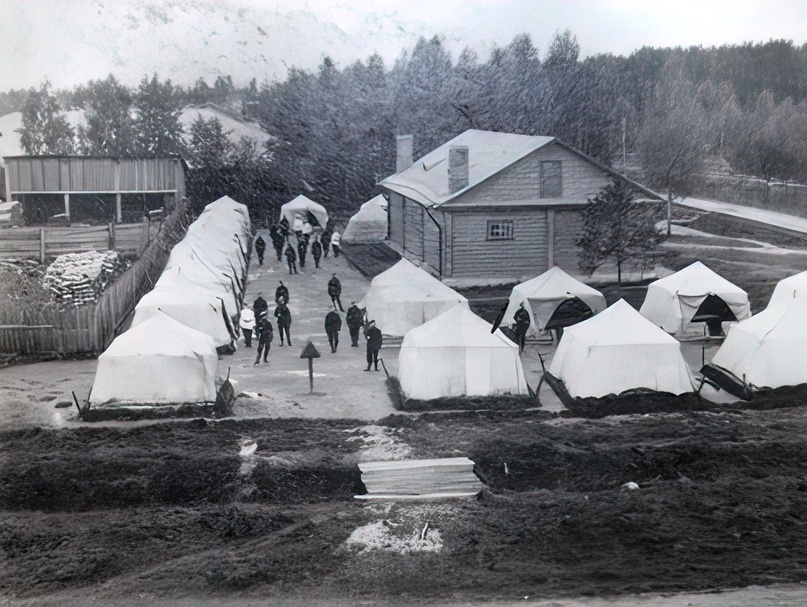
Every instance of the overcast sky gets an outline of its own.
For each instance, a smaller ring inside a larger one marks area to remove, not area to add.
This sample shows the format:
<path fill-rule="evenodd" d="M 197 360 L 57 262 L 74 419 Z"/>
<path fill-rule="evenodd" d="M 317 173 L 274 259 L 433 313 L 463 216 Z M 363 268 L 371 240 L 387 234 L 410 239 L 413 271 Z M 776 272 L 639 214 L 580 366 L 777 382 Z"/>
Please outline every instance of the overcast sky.
<path fill-rule="evenodd" d="M 202 75 L 210 83 L 219 75 L 231 75 L 236 83 L 285 77 L 288 65 L 314 70 L 327 53 L 342 67 L 378 51 L 389 67 L 404 49 L 411 49 L 419 36 L 441 35 L 455 58 L 464 45 L 471 46 L 484 61 L 493 45 L 504 46 L 518 33 L 528 33 L 543 56 L 554 33 L 570 27 L 580 43 L 583 55 L 610 53 L 625 55 L 642 46 L 707 46 L 782 38 L 801 44 L 807 42 L 807 0 L 306 0 L 0 0 L 0 90 L 38 86 L 46 77 L 57 87 L 68 87 L 113 73 L 126 84 L 136 84 L 145 75 L 155 74 L 188 85 Z"/>

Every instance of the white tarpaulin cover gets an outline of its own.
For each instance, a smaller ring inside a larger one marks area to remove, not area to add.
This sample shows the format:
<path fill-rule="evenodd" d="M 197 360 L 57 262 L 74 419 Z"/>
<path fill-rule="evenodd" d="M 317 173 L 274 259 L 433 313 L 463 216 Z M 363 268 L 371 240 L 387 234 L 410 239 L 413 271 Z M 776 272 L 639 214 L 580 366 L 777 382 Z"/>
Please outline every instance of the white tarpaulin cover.
<path fill-rule="evenodd" d="M 342 237 L 343 241 L 349 243 L 365 243 L 380 242 L 386 240 L 388 223 L 387 214 L 387 201 L 381 194 L 364 203 L 356 214 L 351 217 Z"/>
<path fill-rule="evenodd" d="M 703 334 L 703 324 L 691 325 L 691 320 L 704 300 L 710 295 L 715 295 L 724 301 L 738 321 L 751 317 L 750 303 L 746 292 L 719 275 L 697 260 L 689 266 L 671 275 L 653 282 L 649 285 L 645 299 L 640 309 L 642 315 L 669 333 L 679 337 L 689 334 Z"/>
<path fill-rule="evenodd" d="M 403 336 L 410 330 L 430 320 L 459 303 L 467 307 L 467 299 L 429 274 L 405 259 L 401 259 L 397 264 L 373 278 L 368 291 L 364 298 L 358 305 L 362 308 L 366 308 L 368 320 L 375 320 L 377 326 L 384 334 L 394 336 Z"/>
<path fill-rule="evenodd" d="M 189 283 L 183 283 L 181 286 L 158 282 L 158 286 L 144 296 L 136 305 L 132 326 L 134 327 L 146 321 L 161 312 L 181 323 L 211 337 L 216 346 L 225 346 L 231 343 L 233 337 L 224 317 L 225 310 L 220 299 L 212 292 L 201 287 L 195 288 Z"/>
<path fill-rule="evenodd" d="M 215 344 L 209 336 L 186 326 L 163 314 L 157 313 L 146 321 L 130 329 L 116 338 L 99 359 L 90 399 L 90 404 L 100 404 L 109 402 L 147 404 L 190 403 L 215 401 L 216 395 L 215 379 L 217 375 L 218 361 Z"/>
<path fill-rule="evenodd" d="M 327 227 L 328 219 L 328 214 L 325 208 L 321 205 L 309 199 L 303 195 L 299 195 L 291 201 L 281 206 L 280 214 L 281 218 L 285 217 L 289 223 L 290 227 L 294 225 L 295 214 L 307 217 L 307 213 L 311 213 L 319 225 L 323 230 Z"/>
<path fill-rule="evenodd" d="M 507 393 L 514 394 L 527 394 L 528 390 L 519 354 L 519 347 L 498 331 L 491 334 L 492 325 L 480 318 L 464 306 L 458 304 L 422 325 L 407 332 L 402 343 L 399 356 L 399 380 L 406 397 L 425 400 L 453 396 L 476 396 Z"/>
<path fill-rule="evenodd" d="M 731 328 L 724 342 L 711 361 L 711 365 L 728 371 L 753 389 L 799 385 L 807 382 L 807 272 L 803 272 L 779 282 L 766 309 L 758 314 L 735 325 Z"/>
<path fill-rule="evenodd" d="M 532 318 L 527 335 L 535 337 L 542 335 L 545 331 L 545 326 L 559 306 L 569 299 L 578 298 L 589 307 L 595 315 L 603 311 L 607 306 L 605 298 L 600 292 L 577 280 L 556 266 L 538 276 L 515 286 L 512 290 L 502 322 L 503 326 L 514 323 L 514 315 L 522 302 Z"/>
<path fill-rule="evenodd" d="M 571 397 L 601 397 L 637 389 L 645 389 L 678 395 L 693 391 L 692 374 L 681 353 L 679 342 L 645 318 L 624 300 L 619 300 L 600 314 L 566 329 L 550 364 L 549 373 L 564 382 Z"/>

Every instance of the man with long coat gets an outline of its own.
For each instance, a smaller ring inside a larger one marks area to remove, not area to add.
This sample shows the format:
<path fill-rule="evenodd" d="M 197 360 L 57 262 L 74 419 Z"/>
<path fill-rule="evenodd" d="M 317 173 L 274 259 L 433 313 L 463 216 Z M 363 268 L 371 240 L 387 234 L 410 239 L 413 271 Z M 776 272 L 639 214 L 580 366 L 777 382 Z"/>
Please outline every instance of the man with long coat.
<path fill-rule="evenodd" d="M 288 288 L 286 287 L 282 281 L 279 281 L 279 285 L 276 289 L 275 295 L 275 299 L 276 303 L 283 297 L 284 302 L 288 303 L 290 301 Z"/>
<path fill-rule="evenodd" d="M 268 318 L 264 318 L 263 322 L 256 328 L 257 332 L 257 355 L 253 366 L 257 366 L 259 364 L 262 354 L 263 356 L 263 361 L 268 364 L 268 355 L 273 337 L 273 329 L 271 323 Z"/>
<path fill-rule="evenodd" d="M 338 307 L 339 310 L 344 312 L 341 302 L 340 295 L 341 297 L 341 284 L 335 273 L 334 273 L 328 283 L 328 293 L 331 298 L 335 311 Z"/>
<path fill-rule="evenodd" d="M 290 243 L 285 250 L 285 257 L 286 257 L 289 269 L 289 274 L 298 274 L 296 263 L 297 256 L 292 245 Z"/>
<path fill-rule="evenodd" d="M 341 318 L 336 310 L 332 310 L 325 316 L 325 328 L 331 348 L 331 352 L 335 353 L 337 349 L 339 340 L 339 331 L 341 330 L 342 322 Z"/>
<path fill-rule="evenodd" d="M 382 346 L 383 338 L 381 331 L 376 327 L 374 319 L 367 324 L 369 325 L 365 334 L 367 346 L 366 354 L 367 360 L 367 367 L 365 371 L 371 371 L 371 364 L 375 363 L 375 370 L 378 371 L 378 355 Z"/>
<path fill-rule="evenodd" d="M 290 347 L 292 344 L 290 336 L 290 327 L 292 323 L 291 313 L 284 300 L 281 298 L 274 312 L 274 315 L 277 320 L 278 330 L 280 341 L 280 347 L 283 347 L 284 343 L 284 334 L 287 343 Z"/>
<path fill-rule="evenodd" d="M 268 317 L 268 304 L 264 298 L 262 292 L 259 292 L 257 297 L 253 303 L 252 309 L 254 313 L 255 326 L 259 326 L 263 319 Z"/>
<path fill-rule="evenodd" d="M 362 310 L 357 306 L 355 300 L 347 311 L 346 316 L 346 323 L 348 327 L 351 339 L 351 347 L 358 347 L 359 331 L 363 324 L 363 318 L 364 314 Z"/>
<path fill-rule="evenodd" d="M 285 244 L 285 238 L 277 227 L 273 226 L 275 229 L 271 236 L 272 241 L 274 249 L 275 249 L 278 261 L 282 261 L 283 248 Z"/>
<path fill-rule="evenodd" d="M 262 237 L 262 236 L 258 235 L 256 239 L 254 244 L 259 263 L 259 266 L 263 264 L 264 255 L 266 247 L 266 243 Z"/>
<path fill-rule="evenodd" d="M 516 326 L 516 333 L 520 350 L 521 353 L 524 348 L 527 331 L 531 323 L 530 314 L 525 308 L 523 301 L 514 315 L 514 319 Z"/>
<path fill-rule="evenodd" d="M 319 264 L 322 253 L 322 245 L 319 240 L 315 238 L 311 245 L 311 253 L 315 262 L 315 267 L 319 269 Z"/>

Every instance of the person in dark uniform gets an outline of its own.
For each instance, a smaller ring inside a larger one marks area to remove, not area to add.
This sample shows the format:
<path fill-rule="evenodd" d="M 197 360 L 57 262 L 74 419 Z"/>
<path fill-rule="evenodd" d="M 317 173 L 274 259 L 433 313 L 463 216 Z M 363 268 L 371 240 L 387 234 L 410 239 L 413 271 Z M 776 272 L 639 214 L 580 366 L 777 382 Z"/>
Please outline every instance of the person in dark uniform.
<path fill-rule="evenodd" d="M 326 230 L 322 234 L 320 238 L 323 249 L 323 255 L 326 259 L 329 253 L 331 236 L 331 232 Z"/>
<path fill-rule="evenodd" d="M 262 354 L 264 362 L 268 364 L 268 355 L 273 337 L 273 328 L 268 318 L 264 318 L 263 322 L 256 327 L 257 333 L 257 355 L 253 366 L 257 366 L 259 364 Z"/>
<path fill-rule="evenodd" d="M 284 216 L 280 221 L 278 226 L 279 230 L 279 233 L 282 237 L 285 243 L 288 237 L 290 232 L 290 228 L 288 219 Z"/>
<path fill-rule="evenodd" d="M 279 281 L 279 285 L 276 289 L 275 296 L 275 300 L 276 304 L 282 297 L 285 302 L 290 302 L 288 289 L 281 280 Z"/>
<path fill-rule="evenodd" d="M 297 256 L 291 244 L 289 244 L 285 250 L 285 257 L 286 257 L 289 269 L 289 274 L 298 274 L 296 263 Z"/>
<path fill-rule="evenodd" d="M 319 240 L 315 238 L 311 245 L 311 252 L 315 262 L 315 267 L 319 269 L 319 264 L 322 253 L 322 245 Z"/>
<path fill-rule="evenodd" d="M 284 343 L 284 335 L 289 346 L 293 345 L 292 344 L 290 336 L 290 327 L 292 323 L 292 319 L 291 314 L 284 300 L 280 299 L 274 313 L 274 315 L 277 320 L 278 331 L 280 338 L 280 347 L 283 347 Z"/>
<path fill-rule="evenodd" d="M 335 311 L 338 307 L 339 310 L 344 312 L 341 302 L 340 298 L 341 294 L 341 284 L 335 273 L 334 273 L 328 283 L 328 293 L 331 298 Z"/>
<path fill-rule="evenodd" d="M 266 247 L 266 243 L 260 234 L 255 241 L 255 250 L 258 257 L 259 265 L 263 264 L 264 255 Z"/>
<path fill-rule="evenodd" d="M 366 354 L 367 358 L 367 367 L 365 371 L 371 371 L 371 366 L 374 362 L 376 372 L 378 369 L 378 355 L 382 346 L 383 338 L 381 331 L 376 327 L 374 319 L 368 322 L 368 327 L 365 334 L 367 346 Z"/>
<path fill-rule="evenodd" d="M 282 261 L 283 248 L 285 244 L 285 238 L 277 226 L 273 226 L 275 230 L 271 237 L 274 249 L 275 249 L 278 261 Z"/>
<path fill-rule="evenodd" d="M 255 324 L 256 328 L 260 326 L 262 320 L 268 317 L 268 304 L 262 296 L 262 292 L 259 292 L 257 297 L 254 302 L 252 307 L 254 314 L 255 320 Z"/>
<path fill-rule="evenodd" d="M 516 333 L 520 350 L 522 353 L 525 346 L 526 333 L 531 323 L 530 314 L 525 308 L 524 303 L 523 302 L 519 304 L 519 308 L 514 315 L 514 320 L 516 324 Z"/>
<path fill-rule="evenodd" d="M 341 318 L 336 310 L 332 310 L 325 316 L 325 328 L 331 348 L 331 352 L 335 353 L 337 349 L 339 340 L 339 331 L 341 330 L 342 322 Z"/>
<path fill-rule="evenodd" d="M 352 302 L 351 307 L 347 310 L 346 317 L 346 323 L 350 332 L 351 342 L 351 347 L 358 347 L 359 331 L 363 324 L 363 319 L 364 313 L 356 304 L 356 302 Z"/>
<path fill-rule="evenodd" d="M 301 269 L 305 267 L 305 263 L 307 251 L 307 242 L 303 237 L 298 238 L 298 243 L 297 247 L 299 260 Z"/>

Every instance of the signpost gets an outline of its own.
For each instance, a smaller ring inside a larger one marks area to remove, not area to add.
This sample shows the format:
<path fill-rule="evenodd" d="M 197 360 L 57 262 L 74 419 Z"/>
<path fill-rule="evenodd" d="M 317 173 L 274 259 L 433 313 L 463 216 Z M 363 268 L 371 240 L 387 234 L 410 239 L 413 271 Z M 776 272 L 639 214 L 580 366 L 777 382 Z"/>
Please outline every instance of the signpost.
<path fill-rule="evenodd" d="M 313 359 L 321 356 L 319 352 L 310 339 L 300 354 L 300 358 L 308 359 L 309 378 L 310 388 L 310 394 L 313 394 Z"/>

